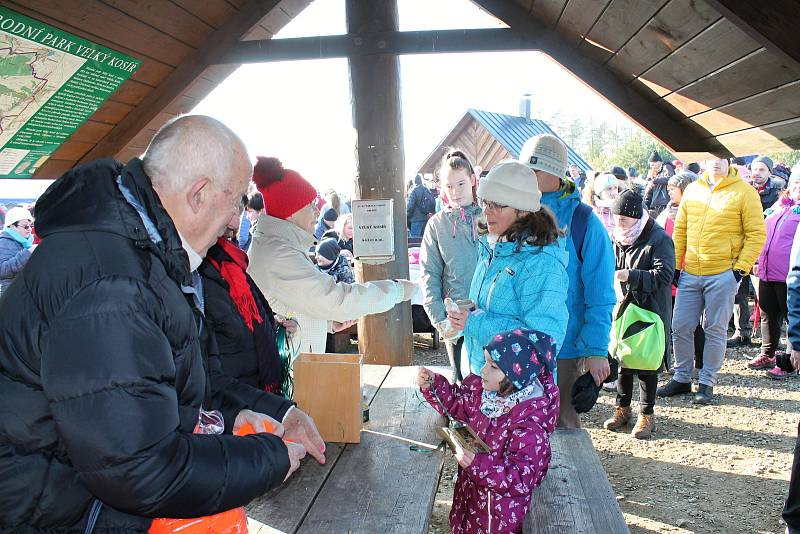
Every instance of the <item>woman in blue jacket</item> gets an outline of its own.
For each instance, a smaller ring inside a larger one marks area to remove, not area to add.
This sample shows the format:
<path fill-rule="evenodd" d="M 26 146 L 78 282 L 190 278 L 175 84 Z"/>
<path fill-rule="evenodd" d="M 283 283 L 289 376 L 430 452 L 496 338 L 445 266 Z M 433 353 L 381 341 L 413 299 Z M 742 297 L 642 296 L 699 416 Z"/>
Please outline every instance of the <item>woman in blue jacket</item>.
<path fill-rule="evenodd" d="M 494 166 L 478 187 L 477 194 L 485 214 L 486 224 L 480 224 L 480 256 L 470 289 L 470 298 L 475 304 L 475 309 L 449 313 L 449 317 L 454 327 L 464 331 L 464 348 L 469 358 L 471 371 L 477 375 L 484 363 L 483 347 L 498 333 L 518 328 L 539 330 L 551 336 L 559 349 L 566 333 L 568 318 L 566 303 L 568 288 L 566 269 L 568 258 L 563 238 L 564 234 L 557 226 L 555 218 L 550 210 L 540 204 L 541 195 L 535 173 L 525 165 L 515 161 L 505 161 Z"/>

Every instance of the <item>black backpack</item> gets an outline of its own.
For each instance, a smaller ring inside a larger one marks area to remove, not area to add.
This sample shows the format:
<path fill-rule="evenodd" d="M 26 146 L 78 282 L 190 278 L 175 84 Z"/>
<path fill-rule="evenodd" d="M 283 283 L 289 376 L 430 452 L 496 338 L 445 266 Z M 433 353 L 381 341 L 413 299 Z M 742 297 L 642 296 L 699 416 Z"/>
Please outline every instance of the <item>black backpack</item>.
<path fill-rule="evenodd" d="M 416 208 L 417 210 L 426 216 L 430 214 L 435 213 L 436 209 L 436 198 L 432 192 L 428 188 L 423 185 L 422 188 L 422 194 L 418 201 Z"/>

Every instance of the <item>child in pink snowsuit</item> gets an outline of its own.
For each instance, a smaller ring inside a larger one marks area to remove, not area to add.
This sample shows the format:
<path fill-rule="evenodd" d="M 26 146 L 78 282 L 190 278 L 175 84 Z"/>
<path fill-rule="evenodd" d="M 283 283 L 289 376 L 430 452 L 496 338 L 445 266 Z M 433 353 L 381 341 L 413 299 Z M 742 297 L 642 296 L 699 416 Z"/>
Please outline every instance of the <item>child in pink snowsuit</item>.
<path fill-rule="evenodd" d="M 552 372 L 556 364 L 556 345 L 549 335 L 533 330 L 517 329 L 495 335 L 484 349 L 486 361 L 479 376 L 470 374 L 460 387 L 453 386 L 444 377 L 421 367 L 416 381 L 427 401 L 438 411 L 470 426 L 491 449 L 489 453 L 473 453 L 464 449 L 456 452 L 459 469 L 450 518 L 453 534 L 478 534 L 521 533 L 524 520 L 529 508 L 532 492 L 544 479 L 551 459 L 550 436 L 555 428 L 559 411 L 559 390 L 553 382 Z"/>

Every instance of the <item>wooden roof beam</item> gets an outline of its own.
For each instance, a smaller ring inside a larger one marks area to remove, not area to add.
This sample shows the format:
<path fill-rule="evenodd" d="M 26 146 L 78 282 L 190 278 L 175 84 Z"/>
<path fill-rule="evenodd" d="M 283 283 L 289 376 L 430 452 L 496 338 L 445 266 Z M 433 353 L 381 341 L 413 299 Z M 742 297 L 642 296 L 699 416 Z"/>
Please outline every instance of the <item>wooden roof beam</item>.
<path fill-rule="evenodd" d="M 281 0 L 251 0 L 226 23 L 213 32 L 202 46 L 196 50 L 176 68 L 132 110 L 91 150 L 81 158 L 80 164 L 104 157 L 112 157 L 122 149 L 197 78 L 203 73 L 206 68 L 219 62 L 219 57 L 231 46 L 238 42 L 241 37 L 274 9 L 279 8 Z"/>
<path fill-rule="evenodd" d="M 800 67 L 800 41 L 797 36 L 797 28 L 800 23 L 800 9 L 797 0 L 704 0 L 736 26 L 767 49 L 778 54 Z"/>
<path fill-rule="evenodd" d="M 709 142 L 703 135 L 695 130 L 679 123 L 618 78 L 606 67 L 579 53 L 554 31 L 545 27 L 523 8 L 511 0 L 470 0 L 475 4 L 508 25 L 512 30 L 523 38 L 527 36 L 536 36 L 539 49 L 551 57 L 576 77 L 594 90 L 629 118 L 662 142 L 674 153 L 713 153 L 720 157 L 732 157 L 731 153 L 720 145 Z"/>
<path fill-rule="evenodd" d="M 397 55 L 414 54 L 503 51 L 514 50 L 538 50 L 537 39 L 503 28 L 491 29 L 416 31 L 401 32 L 397 31 L 269 40 L 242 41 L 232 46 L 221 58 L 221 62 L 234 64 L 297 60 L 340 58 L 387 54 Z"/>

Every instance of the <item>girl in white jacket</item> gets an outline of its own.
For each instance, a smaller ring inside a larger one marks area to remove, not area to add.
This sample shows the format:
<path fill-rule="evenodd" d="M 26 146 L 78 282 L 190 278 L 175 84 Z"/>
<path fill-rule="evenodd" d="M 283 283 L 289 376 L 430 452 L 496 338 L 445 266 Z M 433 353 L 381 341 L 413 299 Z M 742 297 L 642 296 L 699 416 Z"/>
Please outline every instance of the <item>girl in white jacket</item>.
<path fill-rule="evenodd" d="M 293 314 L 300 327 L 296 335 L 295 342 L 301 352 L 325 353 L 326 333 L 349 327 L 353 321 L 361 316 L 388 311 L 396 304 L 410 299 L 417 285 L 407 280 L 386 280 L 352 284 L 338 283 L 331 277 L 317 270 L 307 253 L 315 241 L 313 233 L 318 214 L 315 204 L 317 194 L 315 188 L 296 171 L 284 169 L 277 158 L 259 158 L 254 170 L 253 180 L 264 198 L 266 213 L 260 217 L 249 252 L 250 261 L 248 272 L 255 281 L 276 313 L 286 316 Z"/>

